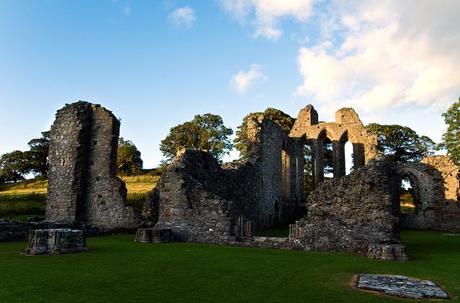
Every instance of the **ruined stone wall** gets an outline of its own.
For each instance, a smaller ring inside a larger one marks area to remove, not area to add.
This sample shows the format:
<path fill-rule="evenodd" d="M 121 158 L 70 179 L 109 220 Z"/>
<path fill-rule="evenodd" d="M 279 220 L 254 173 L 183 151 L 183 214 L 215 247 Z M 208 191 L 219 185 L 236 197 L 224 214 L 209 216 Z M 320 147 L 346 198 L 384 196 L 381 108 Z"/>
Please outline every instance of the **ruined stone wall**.
<path fill-rule="evenodd" d="M 252 170 L 246 173 L 251 175 L 243 185 L 250 188 L 246 200 L 248 204 L 251 201 L 257 201 L 255 214 L 257 218 L 251 218 L 254 222 L 257 229 L 262 229 L 288 223 L 295 216 L 298 209 L 303 203 L 303 154 L 302 144 L 288 136 L 278 125 L 261 115 L 248 120 L 248 138 L 252 143 L 249 148 L 251 157 L 248 161 L 253 164 Z M 298 175 L 300 171 L 302 175 Z"/>
<path fill-rule="evenodd" d="M 136 227 L 139 223 L 133 209 L 125 206 L 127 190 L 123 181 L 116 176 L 116 163 L 118 142 L 120 123 L 112 113 L 104 108 L 99 106 L 93 106 L 91 114 L 91 152 L 89 158 L 89 180 L 87 186 L 87 198 L 85 206 L 85 222 L 92 226 L 108 228 L 129 227 Z"/>
<path fill-rule="evenodd" d="M 304 144 L 310 144 L 312 151 L 313 171 L 315 184 L 321 183 L 324 179 L 324 153 L 323 148 L 324 140 L 329 139 L 333 144 L 334 177 L 339 178 L 345 175 L 345 143 L 348 141 L 353 144 L 353 154 L 354 168 L 358 168 L 364 166 L 368 161 L 377 157 L 377 138 L 372 134 L 368 132 L 360 120 L 356 112 L 351 108 L 344 108 L 337 110 L 335 122 L 318 122 L 318 114 L 312 105 L 308 105 L 300 111 L 293 127 L 289 135 L 290 137 L 304 140 Z"/>
<path fill-rule="evenodd" d="M 233 233 L 233 216 L 232 201 L 226 199 L 226 187 L 224 175 L 217 161 L 204 151 L 188 149 L 177 156 L 166 172 L 162 175 L 154 192 L 146 204 L 143 212 L 146 217 L 152 219 L 156 217 L 155 211 L 158 210 L 158 221 L 155 228 L 159 230 L 164 229 L 171 229 L 176 240 L 181 241 L 216 243 L 234 240 Z"/>
<path fill-rule="evenodd" d="M 447 203 L 448 202 L 454 203 L 459 201 L 460 193 L 460 169 L 453 161 L 449 156 L 432 156 L 428 157 L 425 157 L 421 162 L 439 171 L 443 179 L 444 185 L 444 197 Z"/>
<path fill-rule="evenodd" d="M 140 224 L 140 218 L 131 207 L 125 207 L 126 195 L 126 189 L 124 184 L 116 175 L 116 157 L 120 123 L 111 112 L 98 105 L 80 101 L 66 106 L 57 113 L 55 121 L 52 126 L 50 137 L 48 195 L 46 210 L 46 220 L 70 223 L 78 222 L 103 229 L 134 228 Z"/>
<path fill-rule="evenodd" d="M 303 157 L 301 145 L 291 138 L 276 124 L 262 116 L 248 119 L 249 159 L 242 163 L 229 163 L 222 168 L 207 152 L 196 150 L 185 150 L 178 154 L 172 164 L 161 177 L 157 186 L 150 195 L 144 206 L 143 216 L 152 225 L 156 223 L 155 229 L 171 229 L 176 237 L 183 241 L 204 242 L 229 242 L 239 236 L 235 230 L 239 229 L 238 222 L 249 222 L 254 229 L 265 229 L 292 221 L 303 201 L 303 177 L 298 177 L 297 172 L 303 172 Z"/>
<path fill-rule="evenodd" d="M 424 158 L 421 163 L 413 163 L 399 164 L 398 168 L 398 172 L 401 177 L 407 177 L 410 179 L 416 206 L 414 213 L 404 214 L 401 217 L 401 225 L 408 228 L 423 229 L 432 229 L 456 232 L 460 232 L 460 205 L 458 201 L 459 180 L 458 177 L 459 169 L 448 156 L 433 156 Z"/>
<path fill-rule="evenodd" d="M 49 220 L 72 223 L 83 218 L 83 214 L 82 204 L 81 201 L 85 200 L 86 192 L 87 171 L 89 150 L 88 140 L 91 126 L 91 104 L 84 102 L 79 102 L 72 105 L 68 105 L 57 111 L 56 118 L 51 128 L 50 134 L 48 182 L 48 196 L 46 206 L 46 215 Z"/>
<path fill-rule="evenodd" d="M 371 161 L 364 167 L 357 169 L 349 175 L 341 178 L 328 180 L 319 185 L 309 196 L 307 202 L 308 214 L 291 227 L 290 242 L 295 247 L 308 250 L 335 250 L 366 251 L 369 244 L 399 243 L 399 201 L 398 192 L 394 192 L 394 186 L 398 185 L 399 179 L 394 177 L 393 166 L 383 161 Z"/>
<path fill-rule="evenodd" d="M 444 201 L 444 191 L 442 175 L 435 169 L 423 163 L 397 163 L 395 166 L 395 172 L 400 179 L 408 178 L 412 187 L 411 191 L 415 201 L 415 213 L 409 213 L 401 214 L 401 222 L 402 226 L 407 228 L 428 229 L 435 229 L 439 224 L 439 215 L 438 210 L 443 207 Z M 400 187 L 395 187 L 394 190 L 398 191 Z"/>

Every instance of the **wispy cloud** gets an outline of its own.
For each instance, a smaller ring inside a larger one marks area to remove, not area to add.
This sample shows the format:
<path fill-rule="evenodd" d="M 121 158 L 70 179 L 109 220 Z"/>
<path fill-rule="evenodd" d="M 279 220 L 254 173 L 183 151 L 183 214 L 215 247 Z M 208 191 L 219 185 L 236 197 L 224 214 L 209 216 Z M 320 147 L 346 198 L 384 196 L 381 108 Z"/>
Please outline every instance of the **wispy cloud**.
<path fill-rule="evenodd" d="M 460 64 L 460 56 L 457 49 L 460 44 L 460 29 L 457 12 L 460 11 L 460 2 L 455 0 L 442 2 L 426 0 L 412 1 L 341 1 L 333 2 L 323 25 L 334 31 L 323 35 L 323 41 L 313 46 L 300 48 L 298 55 L 298 64 L 303 83 L 296 89 L 299 95 L 315 99 L 324 106 L 334 108 L 345 106 L 352 106 L 364 112 L 375 112 L 402 106 L 410 106 L 442 108 L 458 98 L 460 86 L 460 79 L 457 68 Z M 335 23 L 331 28 L 331 20 Z"/>
<path fill-rule="evenodd" d="M 246 71 L 242 70 L 232 77 L 231 84 L 235 91 L 240 94 L 245 92 L 256 82 L 263 81 L 269 78 L 263 73 L 261 68 L 259 65 L 253 64 L 250 69 Z"/>
<path fill-rule="evenodd" d="M 183 6 L 185 7 L 178 8 L 173 11 L 169 16 L 168 18 L 171 22 L 177 26 L 180 26 L 188 28 L 192 27 L 196 20 L 195 11 L 191 8 L 187 6 Z"/>
<path fill-rule="evenodd" d="M 255 27 L 254 32 L 254 37 L 264 37 L 271 40 L 276 40 L 280 38 L 283 33 L 279 25 L 281 19 L 286 18 L 292 18 L 298 22 L 302 23 L 307 21 L 311 14 L 315 0 L 220 0 L 223 8 L 240 20 L 244 20 L 248 19 Z"/>

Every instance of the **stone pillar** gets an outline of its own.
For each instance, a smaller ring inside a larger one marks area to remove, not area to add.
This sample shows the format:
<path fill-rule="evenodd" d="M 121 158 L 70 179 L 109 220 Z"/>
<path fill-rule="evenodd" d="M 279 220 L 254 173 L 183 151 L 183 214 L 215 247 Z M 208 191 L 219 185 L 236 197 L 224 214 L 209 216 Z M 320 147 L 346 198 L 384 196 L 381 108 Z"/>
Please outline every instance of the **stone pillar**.
<path fill-rule="evenodd" d="M 354 168 L 355 170 L 365 165 L 365 160 L 364 145 L 361 143 L 353 143 L 353 160 Z"/>
<path fill-rule="evenodd" d="M 334 141 L 333 144 L 333 172 L 334 178 L 340 178 L 344 176 L 345 176 L 346 172 L 345 165 L 345 150 L 344 143 L 338 141 Z"/>
<path fill-rule="evenodd" d="M 123 182 L 116 175 L 116 166 L 117 148 L 120 123 L 112 113 L 99 105 L 81 101 L 66 106 L 57 112 L 56 119 L 51 128 L 50 135 L 48 182 L 48 194 L 46 208 L 46 220 L 51 221 L 58 221 L 71 224 L 79 223 L 103 229 L 134 228 L 140 225 L 140 216 L 131 208 L 125 206 L 126 196 L 126 188 Z"/>
<path fill-rule="evenodd" d="M 69 223 L 73 223 L 82 220 L 84 209 L 84 202 L 86 198 L 87 172 L 89 148 L 89 138 L 91 123 L 91 104 L 84 102 L 79 102 L 71 105 L 67 105 L 58 111 L 50 132 L 50 141 L 48 158 L 49 162 L 48 177 L 48 195 L 46 207 L 46 214 L 47 220 Z"/>
<path fill-rule="evenodd" d="M 324 181 L 324 159 L 323 140 L 321 139 L 315 139 L 317 140 L 312 140 L 312 145 L 311 143 L 312 149 L 313 171 L 313 175 L 315 187 L 319 184 L 319 183 Z"/>
<path fill-rule="evenodd" d="M 252 241 L 254 236 L 253 231 L 253 226 L 251 221 L 242 216 L 239 216 L 237 220 L 234 228 L 234 232 L 237 240 L 240 241 Z"/>

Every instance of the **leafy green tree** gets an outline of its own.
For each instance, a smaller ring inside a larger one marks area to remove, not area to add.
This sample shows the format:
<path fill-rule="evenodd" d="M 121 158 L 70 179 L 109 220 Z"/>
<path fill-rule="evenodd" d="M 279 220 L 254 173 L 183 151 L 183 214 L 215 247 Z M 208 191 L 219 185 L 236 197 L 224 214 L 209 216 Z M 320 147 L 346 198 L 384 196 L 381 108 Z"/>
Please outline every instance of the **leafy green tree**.
<path fill-rule="evenodd" d="M 451 105 L 447 112 L 443 114 L 444 120 L 448 127 L 446 132 L 443 135 L 443 146 L 446 148 L 449 155 L 457 165 L 460 165 L 460 97 L 458 101 Z"/>
<path fill-rule="evenodd" d="M 33 139 L 28 142 L 29 147 L 29 151 L 25 155 L 28 160 L 28 166 L 29 172 L 33 173 L 40 176 L 45 177 L 47 176 L 48 164 L 48 158 L 49 144 L 50 134 L 49 130 L 41 133 L 43 137 Z"/>
<path fill-rule="evenodd" d="M 235 147 L 240 153 L 240 159 L 245 160 L 248 158 L 248 150 L 249 142 L 247 132 L 248 121 L 251 117 L 255 117 L 260 115 L 264 115 L 268 119 L 279 125 L 282 129 L 288 133 L 294 125 L 295 119 L 290 116 L 282 111 L 274 108 L 268 108 L 263 112 L 257 112 L 251 113 L 244 117 L 242 124 L 238 128 L 236 132 L 236 137 L 234 141 Z"/>
<path fill-rule="evenodd" d="M 367 130 L 368 130 L 376 135 L 378 140 L 378 149 L 380 153 L 388 159 L 393 161 L 408 162 L 415 162 L 419 161 L 426 156 L 432 155 L 436 149 L 436 145 L 428 136 L 419 136 L 415 131 L 408 127 L 397 125 L 382 125 L 373 123 L 366 126 Z"/>
<path fill-rule="evenodd" d="M 0 183 L 9 182 L 14 182 L 24 180 L 24 175 L 29 172 L 29 163 L 28 155 L 24 152 L 17 150 L 12 152 L 4 154 L 0 157 Z"/>
<path fill-rule="evenodd" d="M 117 158 L 117 173 L 124 175 L 131 175 L 138 174 L 142 170 L 143 164 L 140 151 L 137 148 L 130 140 L 124 140 L 121 136 L 118 141 Z"/>
<path fill-rule="evenodd" d="M 217 159 L 220 161 L 224 154 L 228 153 L 233 146 L 231 143 L 229 136 L 232 136 L 233 130 L 224 126 L 222 118 L 218 115 L 208 113 L 203 115 L 195 115 L 193 120 L 178 125 L 171 128 L 169 134 L 161 142 L 160 149 L 166 159 L 167 162 L 171 161 L 179 150 L 183 148 L 194 148 L 204 150 L 208 152 Z"/>

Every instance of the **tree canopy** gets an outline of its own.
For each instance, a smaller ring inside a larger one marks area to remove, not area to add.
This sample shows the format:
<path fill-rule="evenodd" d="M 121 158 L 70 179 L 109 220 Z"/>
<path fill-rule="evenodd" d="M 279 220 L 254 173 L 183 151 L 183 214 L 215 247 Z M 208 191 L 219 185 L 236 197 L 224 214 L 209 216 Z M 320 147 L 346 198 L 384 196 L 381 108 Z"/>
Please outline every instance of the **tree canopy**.
<path fill-rule="evenodd" d="M 12 152 L 4 154 L 0 157 L 0 184 L 6 182 L 14 182 L 19 181 L 24 179 L 24 175 L 29 172 L 28 156 L 24 153 L 28 153 L 21 151 L 17 150 Z"/>
<path fill-rule="evenodd" d="M 29 168 L 29 172 L 33 173 L 40 176 L 45 177 L 47 176 L 48 164 L 49 139 L 50 134 L 49 130 L 41 133 L 43 137 L 33 139 L 28 142 L 29 148 L 28 162 Z"/>
<path fill-rule="evenodd" d="M 448 154 L 453 160 L 457 165 L 460 165 L 460 97 L 458 101 L 451 105 L 447 112 L 443 113 L 444 120 L 448 127 L 446 131 L 443 135 L 443 145 L 447 150 Z"/>
<path fill-rule="evenodd" d="M 195 115 L 193 120 L 180 124 L 171 128 L 169 134 L 161 141 L 160 148 L 161 151 L 168 162 L 174 158 L 178 151 L 184 148 L 194 148 L 204 150 L 208 152 L 214 157 L 219 160 L 227 153 L 231 150 L 233 146 L 229 138 L 233 133 L 232 129 L 225 127 L 223 120 L 220 116 L 209 113 L 201 115 Z"/>
<path fill-rule="evenodd" d="M 34 138 L 28 142 L 29 147 L 29 151 L 21 151 L 17 150 L 3 155 L 0 158 L 0 183 L 7 182 L 13 182 L 23 180 L 27 174 L 33 173 L 36 176 L 46 177 L 47 173 L 48 165 L 47 157 L 48 159 L 49 139 L 49 131 L 40 133 L 43 135 L 39 138 Z"/>
<path fill-rule="evenodd" d="M 417 162 L 426 156 L 432 155 L 436 149 L 436 145 L 428 136 L 419 136 L 415 131 L 408 127 L 397 125 L 382 125 L 375 123 L 373 123 L 366 126 L 367 130 L 368 130 L 376 135 L 378 140 L 378 149 L 381 155 L 385 156 L 388 159 L 393 161 L 408 162 Z"/>
<path fill-rule="evenodd" d="M 140 151 L 137 148 L 130 140 L 124 140 L 121 136 L 118 141 L 117 158 L 117 173 L 124 175 L 129 175 L 138 174 L 142 170 L 143 164 Z"/>
<path fill-rule="evenodd" d="M 247 115 L 243 118 L 243 122 L 238 128 L 236 132 L 236 137 L 234 141 L 235 147 L 240 153 L 240 159 L 247 159 L 248 155 L 248 147 L 247 122 L 249 118 L 261 115 L 263 115 L 268 119 L 279 125 L 284 131 L 289 132 L 294 125 L 295 119 L 290 116 L 282 111 L 274 108 L 268 108 L 263 112 L 254 112 Z"/>

